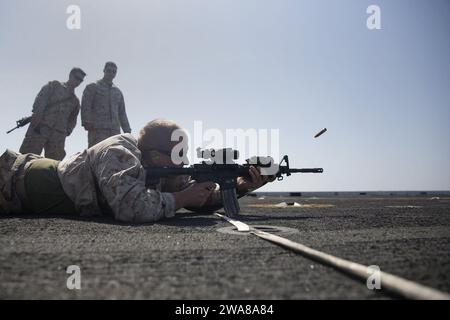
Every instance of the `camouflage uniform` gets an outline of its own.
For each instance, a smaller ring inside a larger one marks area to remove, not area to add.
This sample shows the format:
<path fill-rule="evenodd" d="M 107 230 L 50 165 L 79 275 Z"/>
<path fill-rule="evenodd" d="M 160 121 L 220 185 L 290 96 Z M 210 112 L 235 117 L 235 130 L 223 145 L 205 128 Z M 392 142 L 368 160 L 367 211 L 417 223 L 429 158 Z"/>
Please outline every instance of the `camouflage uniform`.
<path fill-rule="evenodd" d="M 124 99 L 123 95 L 119 88 L 114 85 L 109 85 L 101 79 L 95 83 L 88 84 L 83 93 L 81 109 L 81 115 L 82 125 L 90 124 L 92 128 L 88 129 L 88 146 L 91 147 L 97 143 L 109 137 L 120 133 L 120 127 L 126 133 L 130 133 L 131 130 L 126 113 Z"/>
<path fill-rule="evenodd" d="M 76 124 L 77 118 L 80 108 L 80 103 L 73 91 L 68 88 L 66 83 L 62 83 L 58 81 L 51 81 L 41 89 L 34 102 L 32 111 L 34 115 L 39 116 L 42 120 L 36 128 L 29 127 L 19 151 L 23 154 L 30 153 L 41 154 L 43 148 L 45 151 L 45 157 L 58 160 L 64 159 L 65 154 L 65 138 L 71 134 Z"/>
<path fill-rule="evenodd" d="M 179 176 L 172 179 L 162 180 L 148 189 L 145 185 L 145 170 L 141 163 L 141 154 L 137 146 L 137 140 L 130 134 L 124 134 L 111 137 L 82 152 L 67 158 L 59 163 L 57 168 L 59 180 L 65 193 L 74 204 L 77 212 L 82 216 L 96 216 L 105 214 L 112 214 L 116 220 L 137 223 L 151 222 L 175 216 L 175 202 L 172 192 L 184 190 L 191 182 L 188 176 Z M 20 213 L 23 208 L 29 207 L 23 187 L 17 188 L 23 184 L 23 173 L 39 156 L 31 154 L 23 155 L 7 150 L 0 158 L 0 171 L 2 175 L 0 181 L 0 212 L 7 212 Z M 191 210 L 202 212 L 211 212 L 221 207 L 220 189 L 216 188 L 211 195 L 206 205 L 201 208 L 187 208 Z"/>
<path fill-rule="evenodd" d="M 26 166 L 35 159 L 40 159 L 43 157 L 31 153 L 22 155 L 11 150 L 6 150 L 0 157 L 0 214 L 22 213 L 26 209 L 22 206 L 26 201 L 24 181 L 24 177 Z"/>

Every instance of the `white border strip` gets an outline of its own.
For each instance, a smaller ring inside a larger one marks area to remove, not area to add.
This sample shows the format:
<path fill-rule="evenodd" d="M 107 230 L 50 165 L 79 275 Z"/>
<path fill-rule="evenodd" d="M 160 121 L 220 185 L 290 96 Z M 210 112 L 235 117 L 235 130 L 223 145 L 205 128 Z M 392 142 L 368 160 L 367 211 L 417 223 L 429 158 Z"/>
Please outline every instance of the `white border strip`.
<path fill-rule="evenodd" d="M 250 227 L 246 224 L 236 220 L 230 218 L 226 216 L 222 215 L 218 213 L 215 213 L 215 215 L 224 219 L 236 227 L 238 232 L 248 232 L 250 231 Z"/>

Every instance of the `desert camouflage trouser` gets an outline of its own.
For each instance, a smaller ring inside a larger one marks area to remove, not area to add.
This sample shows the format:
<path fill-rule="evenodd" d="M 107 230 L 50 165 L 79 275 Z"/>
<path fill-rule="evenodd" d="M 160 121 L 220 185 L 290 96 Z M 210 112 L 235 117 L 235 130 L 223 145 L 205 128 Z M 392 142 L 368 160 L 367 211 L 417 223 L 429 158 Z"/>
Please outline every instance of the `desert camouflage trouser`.
<path fill-rule="evenodd" d="M 19 152 L 23 154 L 30 153 L 40 155 L 43 149 L 45 150 L 45 157 L 56 160 L 61 160 L 65 157 L 66 153 L 64 149 L 65 145 L 66 134 L 58 131 L 54 130 L 47 126 L 40 126 L 38 130 L 34 130 L 30 125 L 20 148 Z"/>
<path fill-rule="evenodd" d="M 35 154 L 19 154 L 11 150 L 6 150 L 0 157 L 0 214 L 22 213 L 28 211 L 25 205 L 27 201 L 24 178 L 25 176 L 25 167 L 30 163 L 36 159 L 40 159 L 41 157 Z"/>
<path fill-rule="evenodd" d="M 88 133 L 88 146 L 89 148 L 98 143 L 110 137 L 115 135 L 120 134 L 120 128 L 116 129 L 99 129 L 89 130 Z"/>

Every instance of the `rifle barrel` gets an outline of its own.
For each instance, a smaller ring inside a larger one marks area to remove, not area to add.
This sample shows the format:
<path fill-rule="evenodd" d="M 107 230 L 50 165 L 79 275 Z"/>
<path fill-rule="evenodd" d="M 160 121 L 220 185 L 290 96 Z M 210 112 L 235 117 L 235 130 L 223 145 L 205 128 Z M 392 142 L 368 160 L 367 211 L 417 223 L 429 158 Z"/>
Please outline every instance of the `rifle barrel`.
<path fill-rule="evenodd" d="M 18 128 L 20 127 L 17 126 L 11 129 L 6 132 L 8 134 Z"/>
<path fill-rule="evenodd" d="M 292 173 L 321 173 L 323 172 L 323 168 L 303 168 L 301 169 L 289 169 L 289 172 Z"/>

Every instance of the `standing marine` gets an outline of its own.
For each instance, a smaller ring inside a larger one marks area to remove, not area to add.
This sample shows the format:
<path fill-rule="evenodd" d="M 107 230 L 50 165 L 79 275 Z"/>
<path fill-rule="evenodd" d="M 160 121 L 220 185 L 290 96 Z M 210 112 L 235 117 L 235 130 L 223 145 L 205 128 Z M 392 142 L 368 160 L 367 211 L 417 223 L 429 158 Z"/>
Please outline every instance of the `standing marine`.
<path fill-rule="evenodd" d="M 30 125 L 20 148 L 20 152 L 24 154 L 28 153 L 41 154 L 42 150 L 45 149 L 45 157 L 57 160 L 61 160 L 66 156 L 65 147 L 65 140 L 72 132 L 76 125 L 78 115 L 80 108 L 80 101 L 76 96 L 74 91 L 84 79 L 86 74 L 81 68 L 73 68 L 70 72 L 68 82 L 52 81 L 43 86 L 35 99 L 32 109 L 32 116 Z"/>
<path fill-rule="evenodd" d="M 104 77 L 96 82 L 87 85 L 83 93 L 81 108 L 81 117 L 82 125 L 88 132 L 88 148 L 107 138 L 114 135 L 120 134 L 120 127 L 126 133 L 131 133 L 131 129 L 128 120 L 125 108 L 125 104 L 123 95 L 120 89 L 112 83 L 117 73 L 117 65 L 113 62 L 106 62 L 104 69 Z"/>

